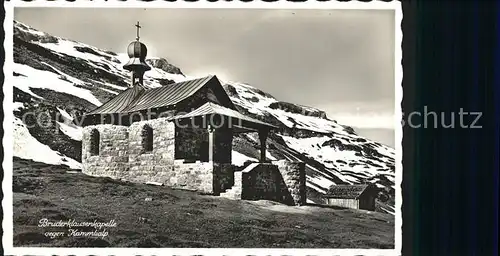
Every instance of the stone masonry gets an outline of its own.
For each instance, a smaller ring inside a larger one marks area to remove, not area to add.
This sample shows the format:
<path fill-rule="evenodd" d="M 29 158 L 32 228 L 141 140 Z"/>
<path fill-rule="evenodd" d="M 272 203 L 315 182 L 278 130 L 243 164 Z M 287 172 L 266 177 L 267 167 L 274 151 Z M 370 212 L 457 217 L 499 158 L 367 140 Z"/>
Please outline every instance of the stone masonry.
<path fill-rule="evenodd" d="M 84 173 L 94 176 L 105 176 L 113 178 L 142 183 L 151 182 L 156 182 L 176 188 L 195 190 L 206 193 L 213 193 L 213 164 L 208 162 L 185 163 L 181 160 L 175 160 L 175 124 L 165 119 L 155 119 L 146 121 L 136 122 L 129 127 L 108 124 L 88 126 L 84 128 L 83 137 L 83 152 L 82 161 Z M 142 142 L 142 131 L 145 124 L 152 126 L 153 134 L 153 151 L 144 153 Z M 90 151 L 90 132 L 94 129 L 98 129 L 100 136 L 99 155 L 91 156 Z"/>
<path fill-rule="evenodd" d="M 141 183 L 153 182 L 160 183 L 170 187 L 186 189 L 233 198 L 252 200 L 258 200 L 262 199 L 278 201 L 290 205 L 302 205 L 306 203 L 305 167 L 304 163 L 281 160 L 270 163 L 254 163 L 242 170 L 230 164 L 231 146 L 232 140 L 230 131 L 224 130 L 215 133 L 215 138 L 221 140 L 215 142 L 214 146 L 220 149 L 215 150 L 218 160 L 213 162 L 201 161 L 194 159 L 176 159 L 176 152 L 179 144 L 183 144 L 184 149 L 190 146 L 199 148 L 198 140 L 189 140 L 176 143 L 176 128 L 175 123 L 164 118 L 135 122 L 129 126 L 122 126 L 107 124 L 92 125 L 84 128 L 82 142 L 82 155 L 83 173 L 94 176 L 103 176 Z M 91 133 L 97 131 L 99 137 L 97 155 L 91 152 Z M 152 131 L 152 149 L 144 150 L 145 130 Z M 145 129 L 146 125 L 152 129 Z"/>
<path fill-rule="evenodd" d="M 305 164 L 298 162 L 292 162 L 283 160 L 273 162 L 273 164 L 265 163 L 254 163 L 249 165 L 242 170 L 234 173 L 234 186 L 221 194 L 222 196 L 235 199 L 258 200 L 271 200 L 281 202 L 290 205 L 306 205 L 306 199 L 305 170 Z"/>
<path fill-rule="evenodd" d="M 113 178 L 119 178 L 128 174 L 128 162 L 129 158 L 128 149 L 128 128 L 123 126 L 111 125 L 97 125 L 93 126 L 89 126 L 84 128 L 82 139 L 82 156 L 83 170 L 88 174 L 95 176 L 107 176 Z M 97 130 L 100 138 L 99 149 L 99 155 L 91 155 L 90 150 L 90 134 L 93 129 Z"/>
<path fill-rule="evenodd" d="M 283 188 L 288 190 L 294 201 L 295 205 L 306 205 L 306 184 L 305 163 L 301 162 L 293 162 L 285 160 L 280 160 L 278 161 L 273 161 L 272 163 L 277 166 L 285 184 L 287 185 Z"/>
<path fill-rule="evenodd" d="M 130 169 L 128 177 L 124 177 L 128 180 L 140 182 L 152 181 L 161 182 L 156 180 L 151 179 L 157 175 L 158 170 L 166 171 L 164 167 L 170 168 L 174 165 L 175 127 L 174 123 L 164 119 L 153 119 L 153 120 L 137 122 L 133 123 L 129 128 L 129 161 Z M 153 150 L 150 152 L 143 152 L 142 139 L 142 130 L 145 125 L 151 126 L 153 131 Z"/>

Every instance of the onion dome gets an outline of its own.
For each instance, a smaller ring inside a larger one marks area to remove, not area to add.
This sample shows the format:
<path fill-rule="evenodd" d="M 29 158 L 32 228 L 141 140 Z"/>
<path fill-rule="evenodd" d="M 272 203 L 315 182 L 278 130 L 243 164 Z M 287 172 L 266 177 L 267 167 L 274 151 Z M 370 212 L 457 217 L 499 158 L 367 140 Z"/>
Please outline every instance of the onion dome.
<path fill-rule="evenodd" d="M 152 69 L 146 64 L 145 60 L 147 53 L 147 47 L 142 43 L 138 41 L 133 41 L 135 42 L 131 42 L 127 48 L 127 53 L 130 59 L 129 60 L 124 66 L 124 69 L 131 71 L 146 71 Z"/>
<path fill-rule="evenodd" d="M 144 72 L 151 69 L 147 64 L 146 65 L 145 59 L 147 55 L 147 48 L 144 44 L 139 41 L 139 29 L 140 27 L 138 22 L 136 26 L 137 28 L 137 36 L 136 41 L 131 42 L 128 46 L 127 49 L 127 53 L 130 59 L 129 60 L 124 66 L 124 69 L 131 71 Z"/>
<path fill-rule="evenodd" d="M 137 40 L 135 41 L 130 43 L 128 47 L 127 48 L 127 53 L 130 58 L 139 58 L 144 60 L 147 54 L 147 47 L 142 43 Z"/>

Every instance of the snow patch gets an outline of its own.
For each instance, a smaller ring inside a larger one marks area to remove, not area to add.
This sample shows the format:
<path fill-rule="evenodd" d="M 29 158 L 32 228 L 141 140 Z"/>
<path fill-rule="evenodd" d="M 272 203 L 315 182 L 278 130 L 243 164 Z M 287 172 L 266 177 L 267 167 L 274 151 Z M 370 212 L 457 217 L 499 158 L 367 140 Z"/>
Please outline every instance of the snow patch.
<path fill-rule="evenodd" d="M 380 207 L 380 209 L 387 213 L 394 215 L 395 215 L 394 211 L 390 209 L 387 209 L 383 207 Z M 389 204 L 388 207 L 390 207 Z"/>
<path fill-rule="evenodd" d="M 322 194 L 326 193 L 326 190 L 311 183 L 310 182 L 306 182 L 306 186 L 315 190 L 320 193 L 324 193 Z M 309 181 L 309 177 L 306 177 L 308 180 Z"/>
<path fill-rule="evenodd" d="M 325 190 L 329 188 L 331 186 L 335 184 L 335 183 L 330 180 L 327 179 L 321 176 L 316 176 L 314 177 L 309 177 L 309 181 L 314 183 L 315 184 L 319 186 L 323 189 Z"/>
<path fill-rule="evenodd" d="M 65 165 L 73 169 L 81 169 L 81 164 L 75 160 L 66 156 L 65 156 L 58 152 L 53 150 L 49 147 L 41 143 L 33 137 L 31 135 L 23 122 L 19 118 L 15 117 L 13 125 L 14 125 L 14 133 L 13 135 L 15 139 L 13 147 L 14 151 L 14 156 L 19 157 L 25 159 L 30 159 L 34 161 L 41 162 L 54 165 Z"/>
<path fill-rule="evenodd" d="M 146 182 L 146 184 L 151 185 L 159 186 L 163 186 L 165 184 L 158 182 L 157 182 L 150 181 Z"/>
<path fill-rule="evenodd" d="M 82 135 L 83 131 L 82 127 L 80 127 L 70 123 L 70 124 L 65 123 L 61 122 L 57 122 L 58 125 L 60 130 L 65 134 L 74 140 L 79 141 L 83 140 L 82 139 Z"/>
<path fill-rule="evenodd" d="M 105 57 L 101 57 L 106 55 L 110 60 L 115 57 L 97 48 L 84 44 L 65 39 L 57 37 L 58 41 L 57 43 L 43 43 L 37 42 L 37 44 L 41 46 L 51 50 L 55 52 L 61 53 L 78 58 L 89 61 L 90 66 L 91 65 L 97 68 L 102 68 L 95 65 L 90 61 L 99 62 L 103 62 L 108 64 L 113 61 L 108 61 Z M 78 51 L 75 47 L 81 47 L 88 48 L 92 50 L 103 56 L 100 56 L 95 54 L 83 52 Z"/>
<path fill-rule="evenodd" d="M 254 158 L 249 157 L 245 155 L 233 150 L 232 153 L 232 157 L 231 155 L 232 160 L 232 164 L 238 166 L 243 166 L 246 161 L 251 161 L 258 162 L 258 160 Z"/>
<path fill-rule="evenodd" d="M 76 87 L 70 82 L 60 79 L 60 76 L 52 72 L 35 69 L 29 66 L 17 63 L 15 62 L 13 66 L 14 72 L 20 73 L 27 76 L 15 76 L 13 85 L 18 88 L 24 91 L 36 96 L 40 98 L 39 96 L 30 91 L 30 88 L 41 88 L 53 90 L 59 92 L 65 93 L 84 99 L 97 106 L 101 106 L 101 102 L 88 90 Z"/>
<path fill-rule="evenodd" d="M 120 94 L 119 93 L 105 88 L 98 88 L 109 93 L 116 95 Z"/>
<path fill-rule="evenodd" d="M 57 109 L 61 114 L 65 120 L 73 121 L 72 120 L 74 119 L 69 113 L 62 109 L 58 108 Z"/>

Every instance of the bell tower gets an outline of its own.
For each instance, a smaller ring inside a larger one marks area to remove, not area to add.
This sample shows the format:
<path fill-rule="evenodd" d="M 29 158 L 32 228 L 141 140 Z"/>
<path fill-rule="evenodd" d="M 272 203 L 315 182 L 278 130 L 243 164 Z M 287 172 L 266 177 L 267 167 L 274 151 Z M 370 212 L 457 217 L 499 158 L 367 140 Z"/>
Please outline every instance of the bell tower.
<path fill-rule="evenodd" d="M 139 41 L 139 31 L 141 27 L 138 21 L 136 25 L 137 31 L 137 35 L 136 40 L 130 43 L 127 48 L 127 53 L 130 59 L 123 67 L 123 68 L 132 72 L 131 77 L 131 86 L 134 87 L 138 83 L 143 86 L 143 76 L 145 72 L 151 69 L 146 63 L 145 60 L 147 53 L 147 48 L 144 44 Z"/>

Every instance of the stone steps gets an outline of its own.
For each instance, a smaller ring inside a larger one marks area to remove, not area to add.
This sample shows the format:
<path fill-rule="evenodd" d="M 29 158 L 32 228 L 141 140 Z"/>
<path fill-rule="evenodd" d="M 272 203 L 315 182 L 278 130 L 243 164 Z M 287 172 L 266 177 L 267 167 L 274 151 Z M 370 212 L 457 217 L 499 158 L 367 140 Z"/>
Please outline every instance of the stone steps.
<path fill-rule="evenodd" d="M 241 199 L 242 189 L 242 172 L 235 172 L 234 175 L 234 185 L 230 188 L 226 190 L 224 191 L 226 192 L 220 193 L 221 198 L 222 197 L 232 199 Z"/>

